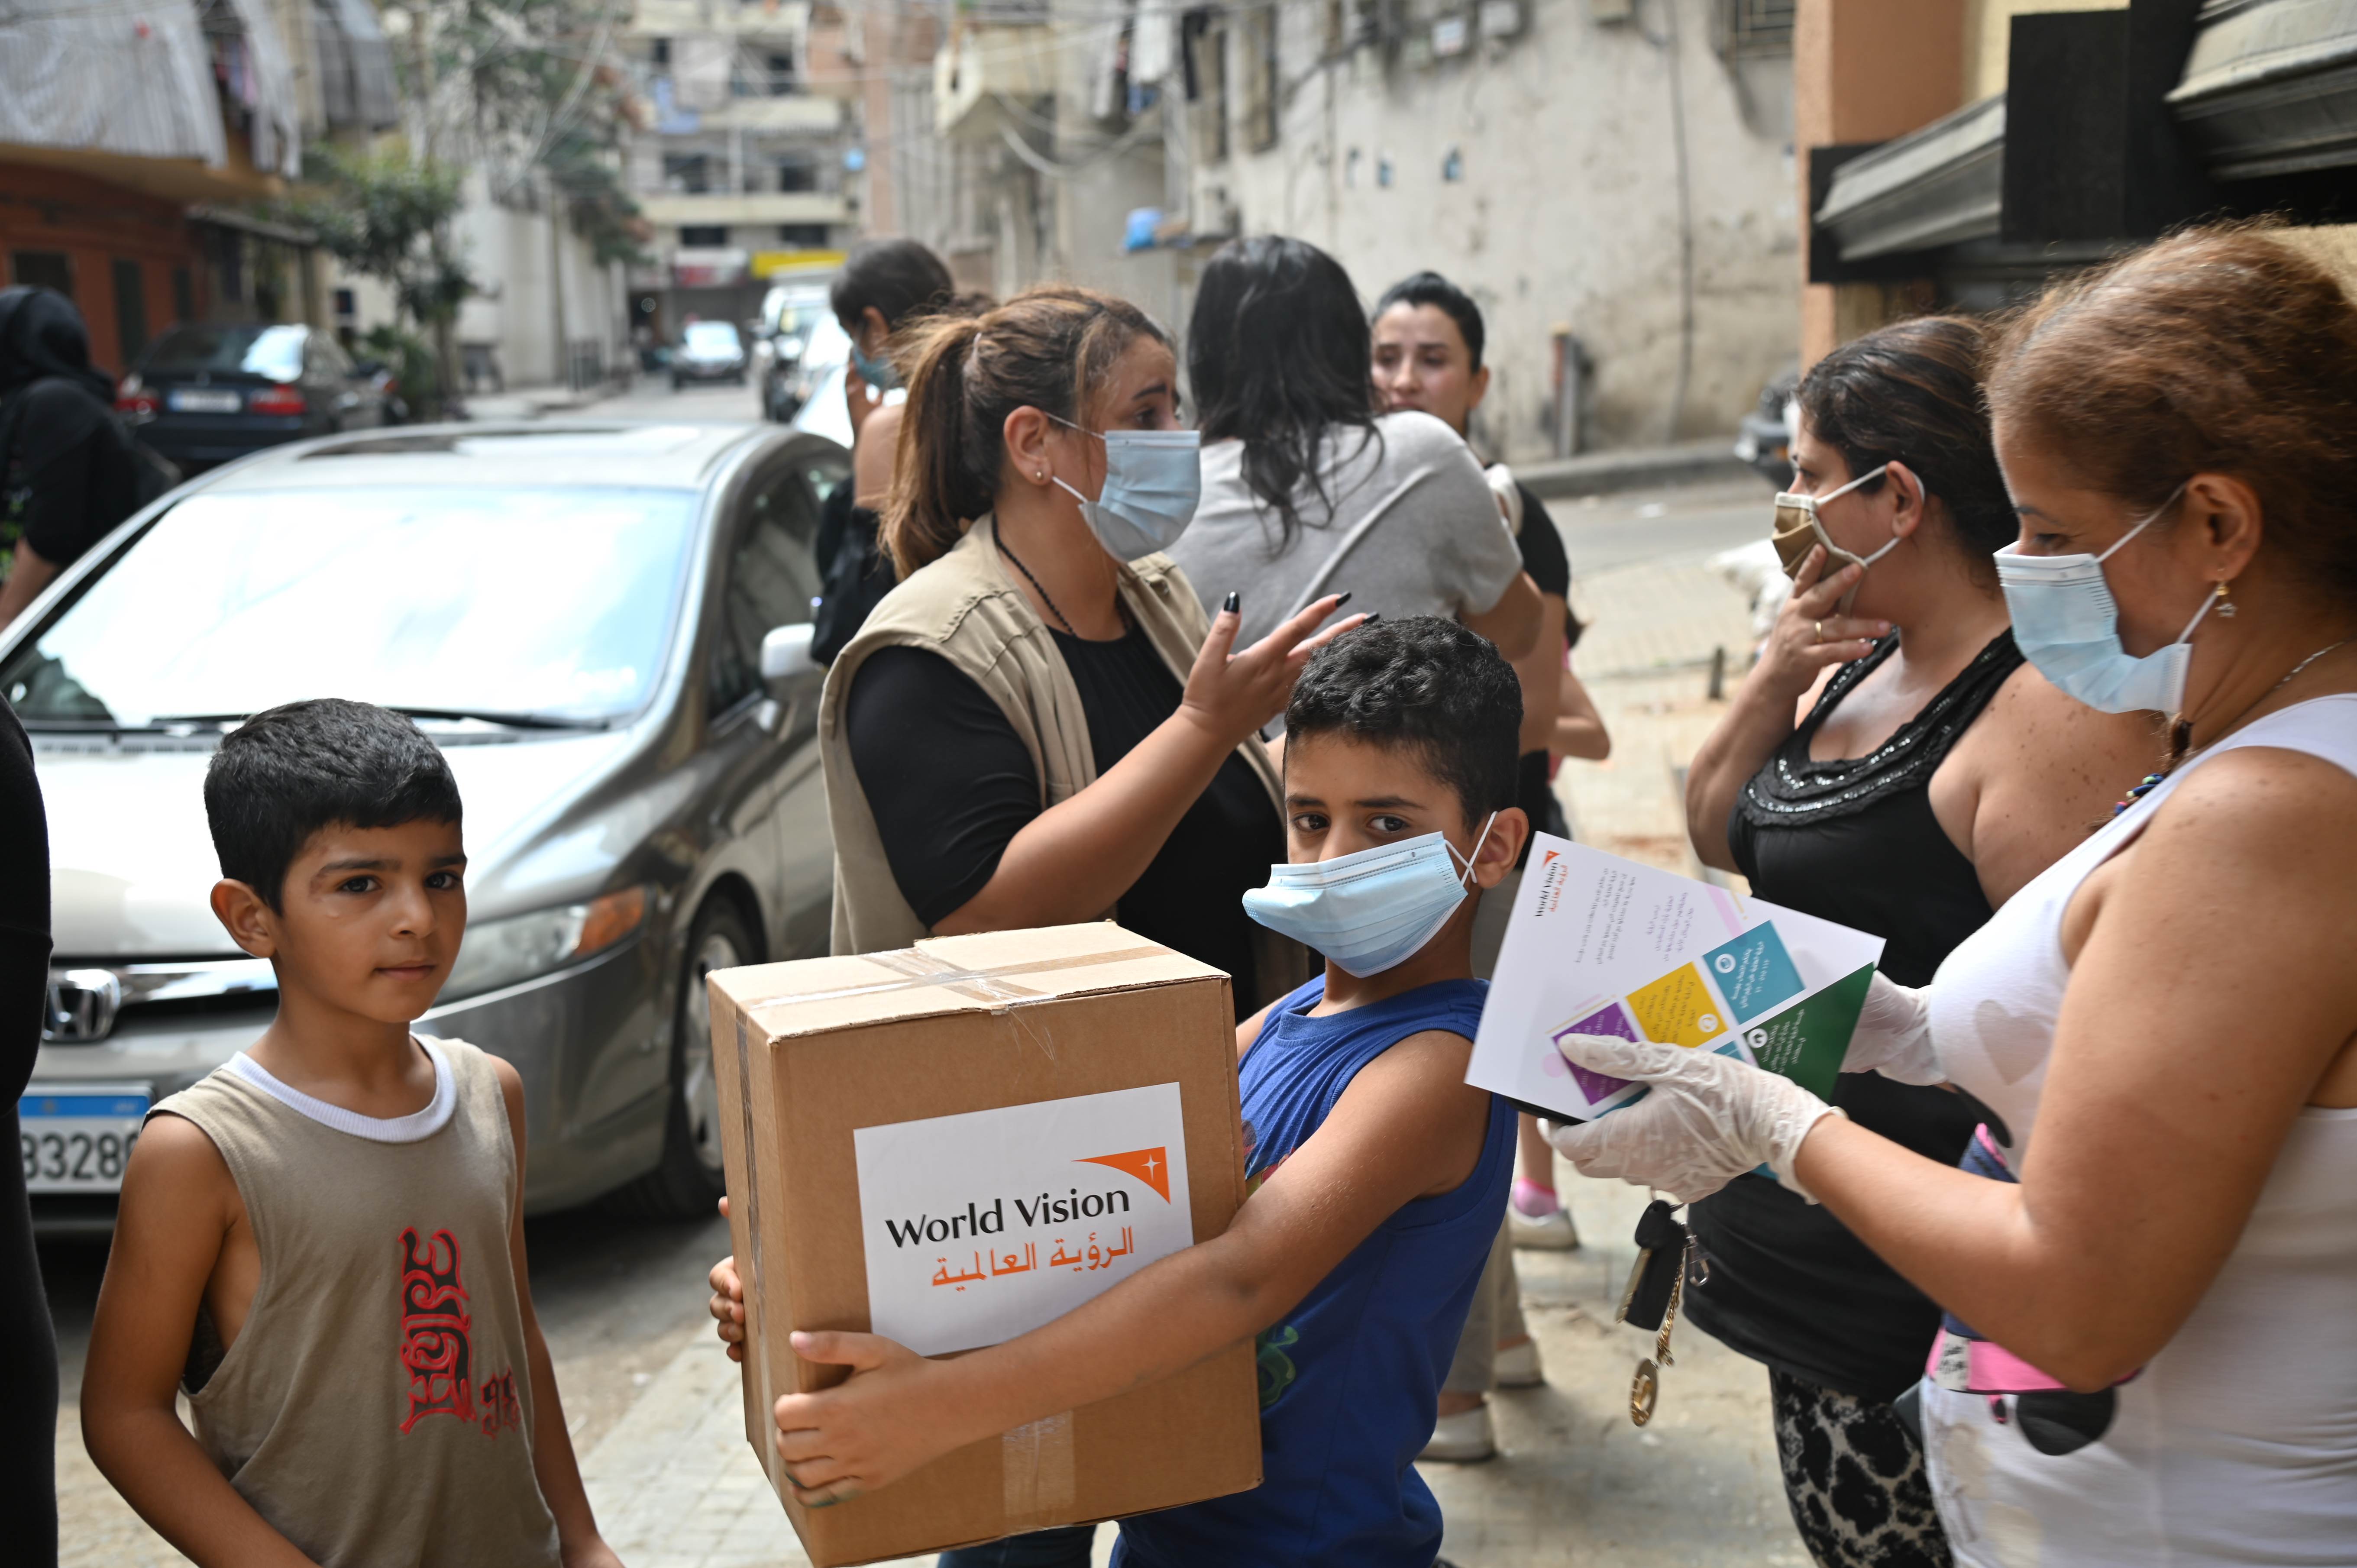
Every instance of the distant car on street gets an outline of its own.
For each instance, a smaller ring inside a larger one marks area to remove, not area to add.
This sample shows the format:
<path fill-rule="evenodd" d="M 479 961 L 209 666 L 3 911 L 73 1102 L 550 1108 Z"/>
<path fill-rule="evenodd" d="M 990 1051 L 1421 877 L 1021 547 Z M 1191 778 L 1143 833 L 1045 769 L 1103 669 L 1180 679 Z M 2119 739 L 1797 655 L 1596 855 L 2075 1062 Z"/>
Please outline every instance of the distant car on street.
<path fill-rule="evenodd" d="M 388 423 L 384 380 L 358 369 L 331 335 L 303 325 L 178 326 L 165 332 L 139 355 L 117 389 L 117 410 L 135 424 L 141 440 L 186 471 L 196 472 L 274 446 Z"/>
<path fill-rule="evenodd" d="M 763 418 L 780 423 L 791 422 L 799 412 L 810 383 L 801 373 L 801 363 L 822 320 L 834 322 L 824 285 L 799 283 L 773 286 L 763 300 L 753 353 L 754 372 L 760 389 Z"/>
<path fill-rule="evenodd" d="M 669 371 L 674 391 L 690 381 L 729 381 L 741 385 L 747 380 L 748 356 L 737 326 L 724 321 L 689 322 L 669 360 Z"/>
<path fill-rule="evenodd" d="M 465 799 L 469 923 L 456 967 L 419 1033 L 468 1039 L 514 1062 L 525 1081 L 532 1153 L 526 1205 L 544 1211 L 622 1189 L 640 1211 L 704 1216 L 721 1189 L 720 1139 L 704 976 L 716 969 L 827 950 L 833 858 L 813 734 L 821 672 L 809 655 L 820 506 L 850 472 L 840 445 L 779 428 L 570 423 L 418 426 L 295 446 L 171 492 L 95 546 L 0 637 L 0 686 L 30 734 L 49 816 L 55 935 L 43 1046 L 20 1110 L 22 1164 L 43 1230 L 104 1230 L 144 1112 L 251 1043 L 274 1013 L 273 971 L 233 946 L 207 907 L 218 870 L 201 799 L 201 778 L 223 734 L 264 707 L 324 694 L 371 701 L 408 714 L 447 753 Z"/>

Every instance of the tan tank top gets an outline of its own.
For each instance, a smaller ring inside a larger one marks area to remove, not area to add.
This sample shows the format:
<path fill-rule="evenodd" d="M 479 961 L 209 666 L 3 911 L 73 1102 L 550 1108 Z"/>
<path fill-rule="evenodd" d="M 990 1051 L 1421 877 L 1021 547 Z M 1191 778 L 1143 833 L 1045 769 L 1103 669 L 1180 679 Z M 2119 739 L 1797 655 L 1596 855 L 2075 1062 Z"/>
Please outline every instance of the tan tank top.
<path fill-rule="evenodd" d="M 436 1097 L 425 1111 L 392 1121 L 362 1117 L 299 1093 L 242 1055 L 149 1112 L 183 1116 L 209 1135 L 236 1181 L 258 1244 L 261 1266 L 253 1305 L 236 1342 L 208 1369 L 201 1325 L 188 1389 L 199 1440 L 235 1488 L 274 1528 L 324 1568 L 524 1568 L 560 1562 L 555 1527 L 533 1471 L 530 1372 L 509 1242 L 518 1180 L 513 1144 L 496 1073 L 483 1052 L 456 1040 L 420 1042 L 436 1063 Z"/>

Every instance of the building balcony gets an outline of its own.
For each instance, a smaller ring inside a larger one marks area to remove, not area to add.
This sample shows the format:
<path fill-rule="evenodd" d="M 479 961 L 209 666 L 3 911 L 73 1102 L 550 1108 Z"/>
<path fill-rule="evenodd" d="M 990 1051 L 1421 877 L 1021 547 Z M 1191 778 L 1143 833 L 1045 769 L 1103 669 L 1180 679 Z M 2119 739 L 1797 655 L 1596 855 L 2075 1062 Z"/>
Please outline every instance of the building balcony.
<path fill-rule="evenodd" d="M 627 34 L 639 38 L 669 38 L 716 34 L 738 37 L 802 39 L 809 30 L 811 7 L 806 0 L 780 0 L 775 5 L 728 0 L 638 0 Z"/>
<path fill-rule="evenodd" d="M 0 50 L 0 162 L 41 166 L 168 199 L 233 202 L 277 194 L 299 166 L 299 129 L 293 73 L 272 13 L 262 0 L 238 0 L 202 25 L 192 0 L 168 0 L 129 27 L 123 13 L 66 0 L 24 0 L 11 19 L 7 48 Z"/>
<path fill-rule="evenodd" d="M 850 221 L 849 205 L 842 195 L 822 192 L 777 192 L 736 194 L 719 192 L 702 194 L 653 194 L 636 197 L 645 220 L 659 227 L 781 226 L 791 224 L 834 225 Z"/>
<path fill-rule="evenodd" d="M 961 141 L 993 141 L 1010 122 L 1006 101 L 1028 102 L 1052 95 L 1056 85 L 1059 50 L 1054 34 L 1048 27 L 1020 23 L 996 22 L 963 25 L 934 58 L 934 93 L 936 130 L 944 136 Z"/>

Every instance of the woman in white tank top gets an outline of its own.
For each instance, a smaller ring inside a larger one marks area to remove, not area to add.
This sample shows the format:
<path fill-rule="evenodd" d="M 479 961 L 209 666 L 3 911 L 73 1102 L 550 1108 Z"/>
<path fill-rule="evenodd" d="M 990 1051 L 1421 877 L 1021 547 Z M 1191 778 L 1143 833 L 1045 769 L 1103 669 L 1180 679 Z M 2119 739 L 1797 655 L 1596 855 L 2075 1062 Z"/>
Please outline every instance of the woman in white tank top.
<path fill-rule="evenodd" d="M 1988 384 L 1998 449 L 2023 531 L 1998 560 L 2023 650 L 2057 686 L 2100 708 L 2169 713 L 2169 762 L 2133 804 L 2025 888 L 1951 955 L 1926 993 L 1880 989 L 1846 1066 L 1955 1084 L 1989 1112 L 1964 1169 L 1946 1169 L 1838 1118 L 1797 1086 L 1722 1057 L 1583 1039 L 1567 1055 L 1656 1088 L 1630 1110 L 1557 1133 L 1575 1164 L 1695 1198 L 1761 1163 L 1827 1208 L 1950 1314 L 1920 1394 L 1934 1490 L 1957 1562 L 1976 1568 L 2357 1564 L 2357 965 L 2349 959 L 2357 927 L 2357 312 L 2341 283 L 2270 233 L 2228 230 L 2182 234 L 2056 289 L 2012 325 Z"/>

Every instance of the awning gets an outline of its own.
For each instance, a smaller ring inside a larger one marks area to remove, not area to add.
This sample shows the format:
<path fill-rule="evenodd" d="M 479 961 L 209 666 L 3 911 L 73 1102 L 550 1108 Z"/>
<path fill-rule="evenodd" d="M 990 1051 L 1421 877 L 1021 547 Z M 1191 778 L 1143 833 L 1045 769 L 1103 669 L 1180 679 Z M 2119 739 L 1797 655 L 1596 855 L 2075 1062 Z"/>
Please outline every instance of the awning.
<path fill-rule="evenodd" d="M 1816 225 L 1834 236 L 1845 263 L 1928 249 L 1998 235 L 2002 218 L 2006 99 L 2001 93 L 1961 110 L 1844 163 L 1833 176 L 1825 199 L 1813 218 Z"/>
<path fill-rule="evenodd" d="M 391 48 L 368 0 L 311 0 L 315 20 L 313 38 L 324 116 L 329 126 L 375 131 L 398 124 L 399 104 Z"/>
<path fill-rule="evenodd" d="M 12 0 L 12 16 L 0 30 L 0 143 L 147 157 L 193 159 L 218 169 L 228 163 L 227 144 L 208 47 L 189 0 L 169 0 L 137 16 L 83 0 Z"/>
<path fill-rule="evenodd" d="M 2208 0 L 2198 18 L 2198 29 L 2180 84 L 2166 99 L 2215 178 L 2234 180 L 2357 165 L 2357 0 Z"/>

